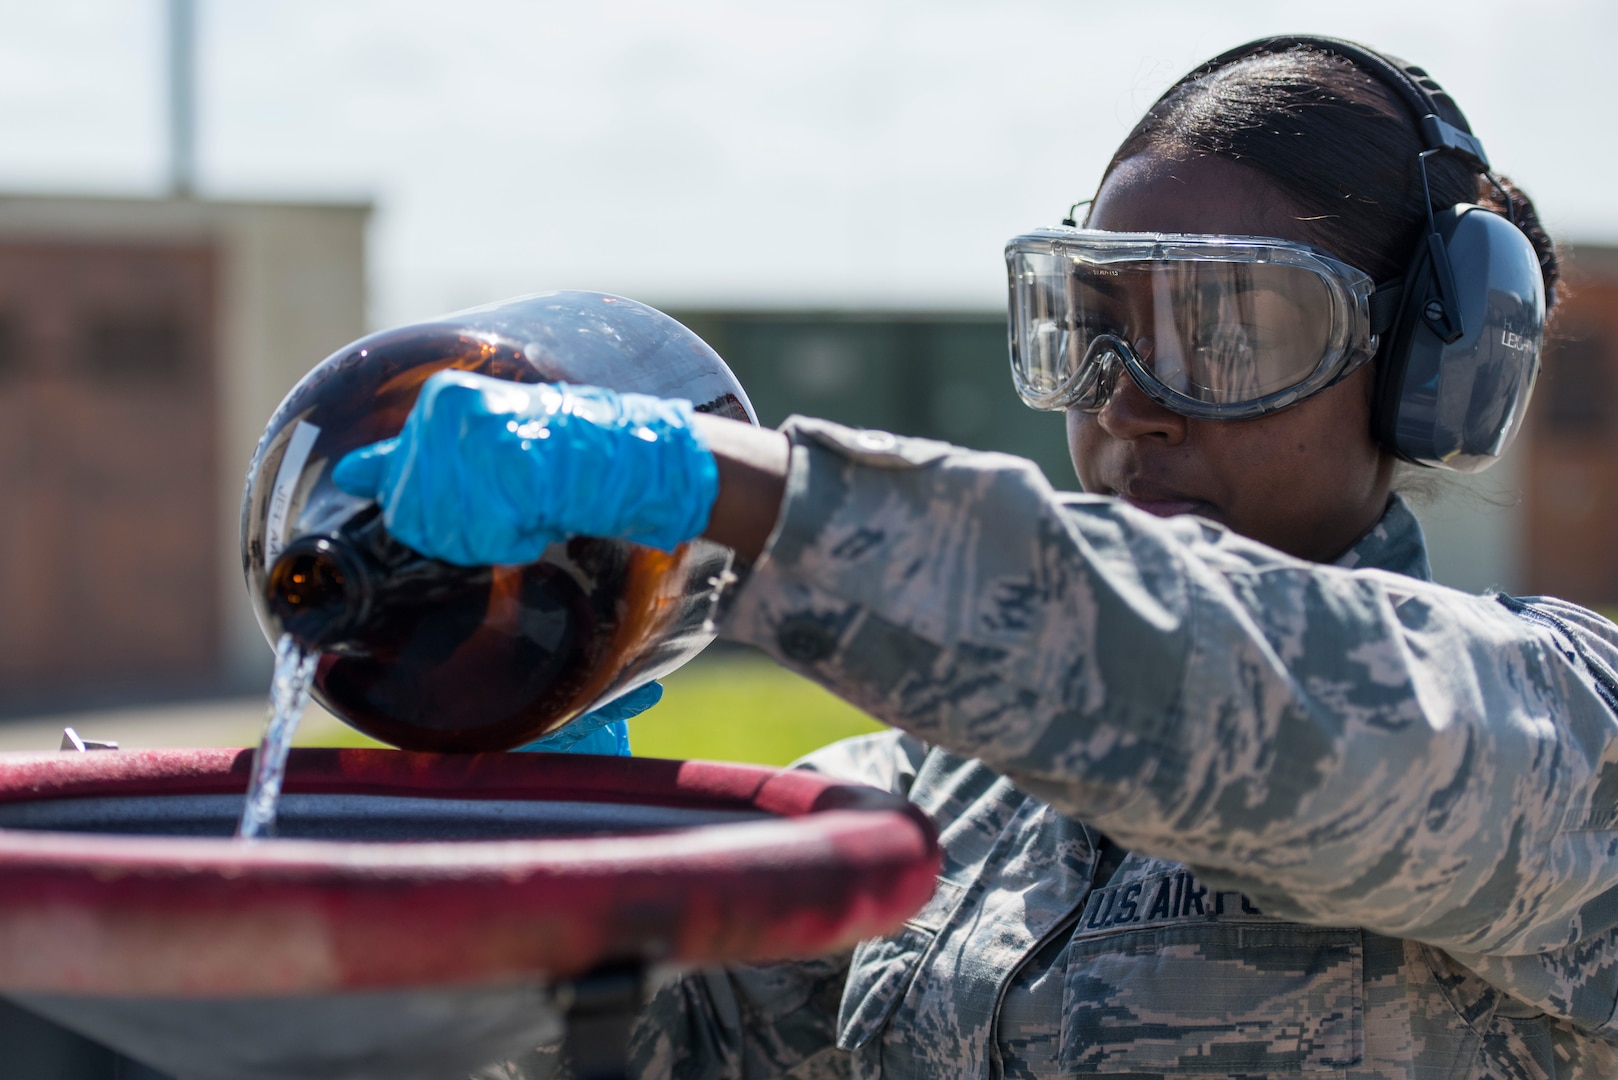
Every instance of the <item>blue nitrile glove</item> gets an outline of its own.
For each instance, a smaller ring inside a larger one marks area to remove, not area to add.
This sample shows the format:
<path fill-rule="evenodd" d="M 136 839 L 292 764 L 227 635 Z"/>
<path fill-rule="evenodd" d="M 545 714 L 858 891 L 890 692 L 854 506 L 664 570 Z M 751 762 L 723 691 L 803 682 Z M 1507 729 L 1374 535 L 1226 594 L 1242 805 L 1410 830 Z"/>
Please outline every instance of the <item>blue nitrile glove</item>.
<path fill-rule="evenodd" d="M 439 372 L 427 380 L 399 436 L 352 452 L 339 461 L 332 479 L 349 494 L 375 499 L 383 508 L 385 526 L 398 540 L 421 553 L 461 565 L 518 564 L 537 560 L 550 543 L 575 535 L 621 538 L 668 550 L 699 534 L 706 526 L 718 487 L 717 463 L 693 424 L 693 410 L 687 401 L 563 384 L 522 384 L 454 370 Z"/>
<path fill-rule="evenodd" d="M 630 756 L 627 720 L 656 705 L 664 693 L 661 684 L 654 681 L 641 686 L 597 710 L 580 716 L 544 738 L 517 748 L 521 751 L 542 751 L 584 753 L 617 756 Z"/>

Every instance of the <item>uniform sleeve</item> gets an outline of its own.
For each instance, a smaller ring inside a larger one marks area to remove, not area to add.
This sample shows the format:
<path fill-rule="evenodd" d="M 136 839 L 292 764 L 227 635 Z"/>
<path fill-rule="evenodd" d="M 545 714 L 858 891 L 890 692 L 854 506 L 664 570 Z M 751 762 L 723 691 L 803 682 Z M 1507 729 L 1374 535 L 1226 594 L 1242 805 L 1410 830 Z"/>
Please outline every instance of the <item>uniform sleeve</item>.
<path fill-rule="evenodd" d="M 1195 519 L 1158 520 L 1110 499 L 1058 497 L 1026 461 L 810 421 L 793 421 L 788 498 L 770 546 L 732 602 L 724 629 L 916 737 L 985 762 L 1029 792 L 1138 851 L 1181 861 L 1262 902 L 1267 913 L 1424 941 L 1470 957 L 1556 954 L 1558 970 L 1579 966 L 1583 982 L 1617 979 L 1618 721 L 1567 635 L 1598 662 L 1618 663 L 1613 628 L 1602 620 L 1541 624 L 1495 602 L 1397 575 L 1304 563 Z"/>

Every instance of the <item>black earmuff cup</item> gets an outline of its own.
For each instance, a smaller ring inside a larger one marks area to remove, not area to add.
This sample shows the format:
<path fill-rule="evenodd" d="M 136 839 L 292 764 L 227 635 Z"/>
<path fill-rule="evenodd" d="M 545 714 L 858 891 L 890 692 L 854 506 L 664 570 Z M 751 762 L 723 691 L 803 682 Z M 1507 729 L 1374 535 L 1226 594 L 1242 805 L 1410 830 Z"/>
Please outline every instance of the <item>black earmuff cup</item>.
<path fill-rule="evenodd" d="M 1504 452 L 1519 428 L 1539 366 L 1545 316 L 1543 278 L 1532 244 L 1512 222 L 1482 207 L 1463 203 L 1434 214 L 1435 225 L 1450 267 L 1454 297 L 1444 297 L 1433 269 L 1431 245 L 1422 244 L 1406 276 L 1406 287 L 1394 328 L 1379 350 L 1373 432 L 1380 443 L 1405 460 L 1455 471 L 1480 472 Z M 1460 334 L 1449 342 L 1441 332 L 1444 314 L 1459 316 Z M 1454 307 L 1442 312 L 1433 305 Z"/>

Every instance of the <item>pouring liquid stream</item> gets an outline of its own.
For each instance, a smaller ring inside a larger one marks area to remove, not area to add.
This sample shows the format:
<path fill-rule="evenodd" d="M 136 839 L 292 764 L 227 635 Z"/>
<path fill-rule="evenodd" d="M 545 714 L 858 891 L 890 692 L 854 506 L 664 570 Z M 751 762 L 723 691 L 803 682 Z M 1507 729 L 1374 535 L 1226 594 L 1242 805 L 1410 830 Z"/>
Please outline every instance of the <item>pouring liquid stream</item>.
<path fill-rule="evenodd" d="M 308 703 L 313 676 L 320 654 L 318 650 L 305 648 L 297 643 L 290 634 L 283 634 L 278 641 L 264 734 L 254 756 L 246 801 L 236 835 L 241 839 L 251 840 L 272 836 L 288 756 L 297 726 Z"/>

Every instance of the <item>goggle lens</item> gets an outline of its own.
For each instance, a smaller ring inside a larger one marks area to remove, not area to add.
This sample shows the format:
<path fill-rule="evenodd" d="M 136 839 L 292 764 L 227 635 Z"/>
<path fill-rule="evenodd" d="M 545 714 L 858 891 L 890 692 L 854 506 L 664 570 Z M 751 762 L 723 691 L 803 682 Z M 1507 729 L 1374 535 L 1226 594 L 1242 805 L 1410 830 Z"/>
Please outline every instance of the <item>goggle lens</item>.
<path fill-rule="evenodd" d="M 1036 407 L 1098 409 L 1106 402 L 1125 367 L 1152 397 L 1191 415 L 1232 415 L 1264 410 L 1264 404 L 1310 382 L 1343 359 L 1354 329 L 1365 339 L 1363 311 L 1357 325 L 1348 307 L 1370 291 L 1368 278 L 1349 289 L 1312 266 L 1269 261 L 1241 251 L 1240 257 L 1117 258 L 1086 260 L 1066 251 L 1016 250 L 1011 250 L 1014 367 L 1020 393 Z"/>

